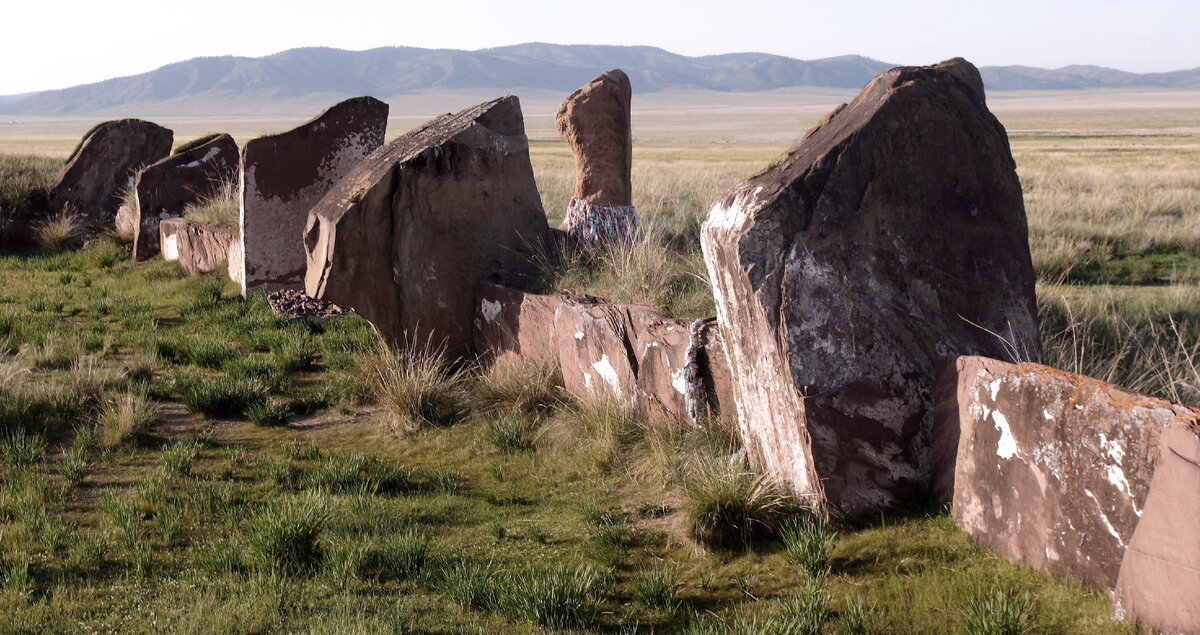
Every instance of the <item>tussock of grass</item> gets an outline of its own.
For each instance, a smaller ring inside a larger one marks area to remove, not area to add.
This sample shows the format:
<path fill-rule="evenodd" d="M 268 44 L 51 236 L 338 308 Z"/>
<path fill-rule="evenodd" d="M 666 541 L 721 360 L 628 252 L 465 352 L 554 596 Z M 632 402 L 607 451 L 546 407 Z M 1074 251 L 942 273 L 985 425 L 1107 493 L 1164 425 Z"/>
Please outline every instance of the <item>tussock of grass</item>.
<path fill-rule="evenodd" d="M 69 209 L 49 216 L 36 224 L 35 229 L 40 245 L 49 252 L 59 252 L 79 247 L 83 242 L 85 235 L 85 223 L 83 217 Z"/>
<path fill-rule="evenodd" d="M 792 507 L 790 499 L 764 475 L 757 475 L 738 464 L 725 460 L 714 459 L 695 469 L 684 478 L 682 492 L 684 498 L 682 509 L 688 534 L 699 543 L 711 548 L 726 549 L 744 548 L 760 537 L 774 535 Z"/>
<path fill-rule="evenodd" d="M 677 609 L 679 603 L 678 594 L 684 585 L 679 581 L 677 570 L 668 566 L 657 565 L 641 570 L 634 579 L 633 586 L 633 596 L 639 602 L 649 607 L 673 611 Z"/>
<path fill-rule="evenodd" d="M 262 427 L 282 427 L 288 424 L 291 413 L 290 405 L 286 402 L 268 399 L 258 403 L 250 405 L 246 410 L 246 416 L 254 425 Z"/>
<path fill-rule="evenodd" d="M 110 447 L 130 444 L 144 439 L 149 433 L 158 416 L 158 404 L 134 391 L 130 391 L 109 400 L 100 411 L 97 422 L 103 443 Z"/>
<path fill-rule="evenodd" d="M 230 417 L 244 415 L 251 406 L 264 402 L 269 397 L 269 387 L 260 380 L 253 378 L 236 379 L 229 377 L 219 377 L 214 379 L 191 380 L 185 383 L 180 392 L 182 401 L 189 411 L 211 417 Z"/>
<path fill-rule="evenodd" d="M 789 519 L 784 523 L 780 532 L 788 560 L 794 565 L 811 577 L 821 577 L 829 574 L 832 555 L 836 543 L 837 535 L 827 515 L 814 513 L 804 513 Z"/>
<path fill-rule="evenodd" d="M 237 183 L 223 183 L 214 194 L 196 203 L 190 204 L 184 209 L 184 217 L 194 222 L 220 227 L 238 234 L 240 233 L 240 202 L 238 198 Z"/>
<path fill-rule="evenodd" d="M 481 375 L 475 385 L 475 399 L 484 410 L 512 410 L 520 413 L 535 414 L 550 410 L 563 402 L 561 370 L 556 359 L 540 360 L 507 355 L 499 358 Z"/>
<path fill-rule="evenodd" d="M 995 587 L 979 592 L 969 598 L 964 610 L 963 628 L 965 633 L 973 635 L 1021 635 L 1031 631 L 1034 623 L 1034 598 L 1026 593 L 1009 590 L 999 587 Z"/>
<path fill-rule="evenodd" d="M 375 400 L 387 410 L 391 417 L 392 431 L 415 432 L 430 426 L 444 426 L 456 421 L 467 413 L 467 393 L 465 372 L 450 368 L 443 351 L 429 342 L 423 345 L 409 344 L 395 350 L 380 343 L 371 354 L 362 356 L 359 363 L 363 370 L 369 389 Z"/>
<path fill-rule="evenodd" d="M 250 520 L 249 541 L 264 568 L 290 572 L 299 572 L 311 569 L 321 564 L 325 550 L 321 542 L 322 533 L 330 515 L 319 499 L 290 497 L 266 507 Z"/>

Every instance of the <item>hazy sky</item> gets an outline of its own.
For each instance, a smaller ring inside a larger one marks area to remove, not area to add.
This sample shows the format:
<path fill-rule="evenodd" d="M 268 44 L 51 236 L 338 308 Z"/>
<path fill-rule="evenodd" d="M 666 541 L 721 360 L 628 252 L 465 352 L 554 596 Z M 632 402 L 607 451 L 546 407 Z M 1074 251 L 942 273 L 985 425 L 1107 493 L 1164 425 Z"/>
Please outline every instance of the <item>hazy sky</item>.
<path fill-rule="evenodd" d="M 523 0 L 516 2 L 472 0 L 267 0 L 133 0 L 6 0 L 0 14 L 6 25 L 0 41 L 0 95 L 62 87 L 147 71 L 168 63 L 204 55 L 260 56 L 299 46 L 327 46 L 357 50 L 391 45 L 471 49 L 534 41 L 559 43 L 649 45 L 688 55 L 757 51 L 808 59 L 855 53 L 899 64 L 925 64 L 960 55 L 981 66 L 1019 64 L 1046 67 L 1091 63 L 1144 73 L 1200 67 L 1200 0 L 692 0 L 685 2 L 656 2 L 652 0 Z"/>

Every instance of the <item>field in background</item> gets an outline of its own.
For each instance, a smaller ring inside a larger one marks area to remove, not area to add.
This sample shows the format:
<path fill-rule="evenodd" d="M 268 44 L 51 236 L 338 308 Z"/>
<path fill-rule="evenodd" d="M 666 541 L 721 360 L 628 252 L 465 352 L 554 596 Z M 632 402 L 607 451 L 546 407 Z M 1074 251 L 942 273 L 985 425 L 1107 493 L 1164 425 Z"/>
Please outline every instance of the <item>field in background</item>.
<path fill-rule="evenodd" d="M 664 433 L 616 413 L 604 403 L 577 403 L 546 391 L 535 371 L 511 378 L 472 376 L 452 389 L 464 404 L 454 424 L 394 434 L 395 419 L 366 378 L 374 362 L 367 327 L 355 319 L 320 329 L 272 317 L 261 296 L 242 302 L 220 277 L 187 277 L 172 263 L 129 264 L 127 248 L 104 238 L 76 251 L 0 253 L 0 562 L 0 631 L 345 632 L 537 632 L 539 624 L 568 624 L 580 631 L 717 633 L 1002 631 L 1004 625 L 1057 633 L 1136 632 L 1134 625 L 1109 623 L 1107 598 L 1069 582 L 1048 580 L 976 549 L 936 504 L 921 504 L 876 518 L 837 522 L 833 540 L 760 538 L 747 549 L 705 549 L 694 538 L 689 520 L 704 500 L 746 497 L 747 481 L 725 457 L 732 447 L 716 426 L 705 433 Z M 990 100 L 1009 130 L 1026 200 L 1049 362 L 1185 402 L 1200 404 L 1200 117 L 1200 93 L 999 94 Z M 768 164 L 843 95 L 796 92 L 743 97 L 711 94 L 635 97 L 634 196 L 649 238 L 633 248 L 558 271 L 554 285 L 663 307 L 681 316 L 712 314 L 695 236 L 709 205 L 721 191 Z M 551 129 L 555 96 L 527 100 L 534 167 L 548 216 L 560 219 L 573 184 L 573 160 Z M 91 119 L 0 127 L 0 154 L 67 155 Z M 164 120 L 180 142 L 219 129 L 245 139 L 301 122 L 278 119 Z M 136 406 L 153 409 L 147 428 L 136 429 Z M 425 117 L 395 118 L 390 137 Z M 412 111 L 435 113 L 437 104 L 414 100 Z M 530 389 L 554 403 L 528 405 Z M 461 94 L 444 111 L 479 100 Z"/>

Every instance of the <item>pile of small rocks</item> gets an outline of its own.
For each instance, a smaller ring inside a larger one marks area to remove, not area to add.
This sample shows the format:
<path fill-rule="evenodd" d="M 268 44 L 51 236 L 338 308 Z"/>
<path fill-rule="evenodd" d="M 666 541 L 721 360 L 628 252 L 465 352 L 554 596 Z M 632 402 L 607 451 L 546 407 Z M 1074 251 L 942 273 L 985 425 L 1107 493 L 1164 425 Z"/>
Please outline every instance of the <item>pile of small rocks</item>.
<path fill-rule="evenodd" d="M 282 289 L 269 293 L 268 301 L 273 310 L 279 315 L 293 317 L 327 317 L 347 314 L 351 311 L 329 302 L 310 297 L 301 291 L 292 289 Z"/>

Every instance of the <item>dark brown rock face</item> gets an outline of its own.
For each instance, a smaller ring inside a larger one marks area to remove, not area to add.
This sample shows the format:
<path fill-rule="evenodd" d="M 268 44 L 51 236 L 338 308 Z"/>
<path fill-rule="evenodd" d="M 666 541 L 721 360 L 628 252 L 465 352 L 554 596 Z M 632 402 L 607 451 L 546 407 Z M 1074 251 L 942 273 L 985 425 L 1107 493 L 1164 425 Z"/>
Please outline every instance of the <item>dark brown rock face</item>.
<path fill-rule="evenodd" d="M 713 207 L 702 230 L 702 242 L 735 385 L 741 435 L 755 464 L 790 486 L 799 497 L 850 512 L 888 506 L 929 486 L 931 477 L 930 444 L 934 366 L 936 359 L 963 354 L 1009 356 L 1002 335 L 1027 358 L 1040 360 L 1041 348 L 1022 194 L 1005 131 L 986 106 L 981 78 L 971 63 L 956 59 L 931 67 L 893 69 L 874 78 L 851 103 L 833 111 L 776 164 L 727 192 Z"/>
<path fill-rule="evenodd" d="M 465 356 L 471 351 L 475 288 L 482 280 L 518 286 L 526 284 L 535 271 L 532 259 L 548 230 L 532 171 L 519 101 L 511 95 L 437 118 L 388 144 L 360 163 L 315 206 L 309 215 L 304 244 L 308 257 L 306 288 L 308 295 L 351 308 L 373 323 L 386 340 L 399 343 L 405 336 L 445 344 L 449 356 Z"/>
<path fill-rule="evenodd" d="M 197 223 L 181 218 L 168 218 L 159 223 L 161 252 L 165 260 L 178 260 L 182 268 L 190 274 L 198 272 L 207 272 L 215 269 L 227 260 L 231 244 L 236 241 L 236 236 L 229 230 L 214 226 Z"/>
<path fill-rule="evenodd" d="M 1194 424 L 1190 426 L 1172 426 L 1162 432 L 1161 458 L 1152 480 L 1141 518 L 1126 550 L 1118 575 L 1113 600 L 1114 618 L 1135 617 L 1142 623 L 1166 633 L 1200 633 L 1200 427 Z"/>
<path fill-rule="evenodd" d="M 223 134 L 205 143 L 159 161 L 137 173 L 135 184 L 137 207 L 135 211 L 134 258 L 138 260 L 149 258 L 158 252 L 158 225 L 163 219 L 183 216 L 184 209 L 189 205 L 211 197 L 235 180 L 239 161 L 239 152 L 235 140 L 228 134 Z"/>
<path fill-rule="evenodd" d="M 619 69 L 612 69 L 600 75 L 567 97 L 557 109 L 555 120 L 559 133 L 572 149 L 576 160 L 576 185 L 573 197 L 604 206 L 631 206 L 631 174 L 632 152 L 631 123 L 631 84 L 625 73 Z"/>
<path fill-rule="evenodd" d="M 551 359 L 559 362 L 566 390 L 582 399 L 606 392 L 644 415 L 686 420 L 690 413 L 684 396 L 689 387 L 685 375 L 686 355 L 689 342 L 689 321 L 666 317 L 660 310 L 644 306 L 607 304 L 593 297 L 562 294 L 540 295 L 483 283 L 479 288 L 475 322 L 476 348 L 484 359 L 510 355 L 533 359 Z M 719 413 L 722 404 L 731 404 L 730 385 L 718 331 L 710 319 L 702 331 L 697 362 L 707 404 L 713 413 Z"/>
<path fill-rule="evenodd" d="M 76 153 L 60 171 L 48 195 L 51 212 L 70 210 L 98 218 L 113 219 L 126 189 L 131 187 L 137 170 L 146 165 L 152 164 L 170 153 L 173 140 L 173 131 L 156 124 L 138 119 L 126 119 L 102 123 L 85 139 Z"/>
<path fill-rule="evenodd" d="M 1023 563 L 1047 574 L 1077 578 L 1099 589 L 1112 588 L 1128 546 L 1148 510 L 1147 495 L 1161 459 L 1160 438 L 1168 428 L 1194 426 L 1197 412 L 1096 380 L 1035 364 L 1013 364 L 980 357 L 960 357 L 956 363 L 944 365 L 939 379 L 939 396 L 952 393 L 940 387 L 955 386 L 953 403 L 940 407 L 934 433 L 939 448 L 957 447 L 952 457 L 940 451 L 936 457 L 938 481 L 953 491 L 953 514 L 956 524 L 982 546 L 1012 561 Z"/>
<path fill-rule="evenodd" d="M 234 272 L 240 263 L 231 263 L 231 278 L 241 282 L 244 295 L 262 286 L 271 290 L 303 287 L 306 263 L 303 235 L 310 210 L 337 182 L 384 142 L 389 106 L 373 97 L 359 97 L 336 104 L 305 124 L 285 133 L 251 140 L 242 150 L 241 272 Z"/>

